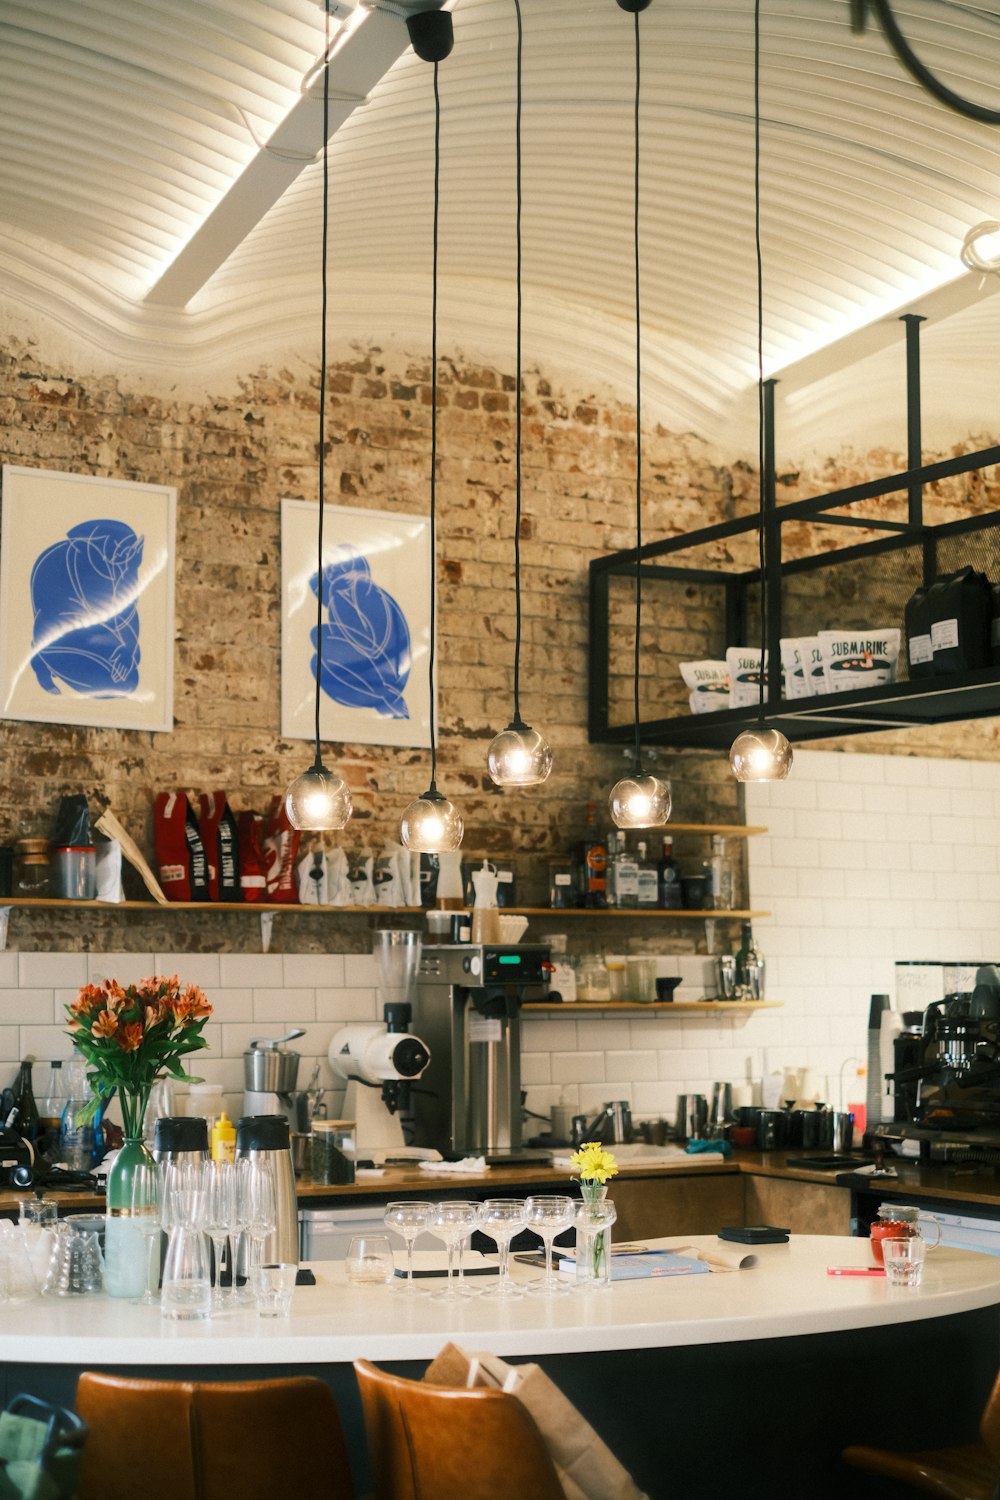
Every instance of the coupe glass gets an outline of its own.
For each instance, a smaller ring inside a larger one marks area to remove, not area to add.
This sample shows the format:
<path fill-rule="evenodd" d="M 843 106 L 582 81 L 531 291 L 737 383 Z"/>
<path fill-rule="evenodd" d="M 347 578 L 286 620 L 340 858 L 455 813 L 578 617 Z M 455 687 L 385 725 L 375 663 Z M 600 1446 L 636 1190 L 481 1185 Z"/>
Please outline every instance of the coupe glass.
<path fill-rule="evenodd" d="M 528 1288 L 529 1293 L 557 1294 L 570 1292 L 570 1285 L 553 1271 L 552 1250 L 555 1237 L 573 1223 L 575 1207 L 573 1199 L 562 1195 L 536 1195 L 525 1200 L 526 1226 L 539 1235 L 545 1245 L 545 1274 L 542 1281 L 532 1283 Z"/>
<path fill-rule="evenodd" d="M 511 1240 L 527 1226 L 525 1200 L 511 1199 L 487 1199 L 482 1203 L 478 1227 L 481 1232 L 497 1244 L 500 1257 L 500 1275 L 497 1284 L 487 1289 L 484 1295 L 505 1298 L 520 1298 L 523 1294 L 522 1289 L 513 1282 L 509 1273 L 509 1252 Z"/>
<path fill-rule="evenodd" d="M 429 1229 L 435 1210 L 435 1205 L 425 1201 L 394 1201 L 386 1206 L 384 1216 L 385 1226 L 399 1235 L 405 1240 L 407 1253 L 407 1267 L 406 1290 L 412 1293 L 415 1289 L 413 1274 L 413 1244 L 418 1235 Z"/>
<path fill-rule="evenodd" d="M 143 1293 L 135 1302 L 152 1306 L 159 1301 L 161 1222 L 162 1206 L 162 1170 L 156 1162 L 137 1162 L 133 1169 L 131 1184 L 130 1211 L 142 1237 L 145 1273 Z"/>
<path fill-rule="evenodd" d="M 449 1201 L 438 1204 L 427 1227 L 427 1231 L 444 1242 L 447 1252 L 447 1283 L 443 1290 L 432 1293 L 433 1298 L 453 1298 L 459 1295 L 460 1289 L 455 1264 L 455 1252 L 462 1243 L 470 1237 L 478 1222 L 480 1205 L 471 1201 Z"/>

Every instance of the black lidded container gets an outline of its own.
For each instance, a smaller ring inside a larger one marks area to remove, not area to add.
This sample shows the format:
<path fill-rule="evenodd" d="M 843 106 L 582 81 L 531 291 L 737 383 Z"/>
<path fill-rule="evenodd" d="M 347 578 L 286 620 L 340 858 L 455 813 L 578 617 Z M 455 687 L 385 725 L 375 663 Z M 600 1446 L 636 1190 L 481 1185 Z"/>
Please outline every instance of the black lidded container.
<path fill-rule="evenodd" d="M 195 1157 L 207 1159 L 209 1153 L 208 1122 L 204 1117 L 173 1116 L 158 1118 L 155 1123 L 153 1153 L 155 1159 L 161 1163 L 176 1161 L 179 1157 Z"/>
<path fill-rule="evenodd" d="M 930 609 L 927 589 L 920 585 L 906 603 L 904 611 L 904 626 L 910 681 L 933 676 L 934 668 L 931 635 Z"/>

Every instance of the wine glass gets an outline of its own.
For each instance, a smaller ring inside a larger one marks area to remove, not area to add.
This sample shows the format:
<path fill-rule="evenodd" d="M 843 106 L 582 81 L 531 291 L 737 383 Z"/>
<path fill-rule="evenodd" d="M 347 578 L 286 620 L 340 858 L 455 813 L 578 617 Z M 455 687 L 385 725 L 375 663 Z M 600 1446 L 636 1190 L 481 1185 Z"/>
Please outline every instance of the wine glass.
<path fill-rule="evenodd" d="M 231 1162 L 223 1160 L 210 1163 L 207 1172 L 207 1187 L 205 1197 L 205 1214 L 204 1227 L 212 1241 L 214 1254 L 215 1280 L 213 1295 L 213 1306 L 218 1308 L 228 1301 L 223 1292 L 221 1278 L 226 1246 L 233 1223 L 233 1203 L 235 1188 L 233 1167 Z"/>
<path fill-rule="evenodd" d="M 250 1282 L 255 1298 L 257 1293 L 257 1273 L 262 1262 L 264 1242 L 274 1232 L 276 1225 L 276 1193 L 273 1173 L 269 1165 L 262 1162 L 251 1162 L 248 1183 L 249 1211 L 247 1229 L 251 1244 L 250 1271 Z"/>
<path fill-rule="evenodd" d="M 533 1195 L 525 1200 L 526 1226 L 534 1231 L 543 1241 L 545 1248 L 545 1274 L 542 1281 L 532 1283 L 528 1288 L 529 1293 L 543 1293 L 552 1294 L 569 1292 L 570 1286 L 553 1271 L 552 1258 L 553 1242 L 556 1236 L 574 1221 L 574 1200 L 567 1196 L 559 1195 Z"/>
<path fill-rule="evenodd" d="M 487 1199 L 482 1204 L 478 1226 L 482 1233 L 496 1242 L 500 1257 L 500 1275 L 496 1286 L 489 1288 L 483 1295 L 517 1299 L 523 1295 L 522 1289 L 512 1281 L 509 1271 L 509 1253 L 511 1240 L 527 1226 L 525 1200 L 511 1199 Z"/>
<path fill-rule="evenodd" d="M 433 1298 L 455 1298 L 460 1290 L 455 1269 L 455 1252 L 459 1245 L 470 1236 L 478 1222 L 479 1208 L 477 1203 L 470 1201 L 450 1201 L 437 1204 L 427 1229 L 430 1233 L 444 1242 L 447 1252 L 447 1283 L 443 1290 L 432 1293 Z"/>
<path fill-rule="evenodd" d="M 163 1185 L 161 1168 L 154 1160 L 137 1162 L 133 1167 L 130 1196 L 130 1214 L 143 1240 L 144 1289 L 140 1297 L 134 1299 L 138 1304 L 153 1305 L 158 1301 L 160 1265 L 161 1210 Z"/>
<path fill-rule="evenodd" d="M 241 1303 L 253 1300 L 253 1290 L 250 1283 L 249 1268 L 250 1245 L 249 1226 L 251 1215 L 251 1196 L 250 1177 L 252 1165 L 248 1157 L 240 1157 L 235 1162 L 231 1231 L 232 1236 L 231 1249 L 233 1298 Z"/>
<path fill-rule="evenodd" d="M 413 1278 L 413 1243 L 420 1233 L 428 1229 L 435 1211 L 435 1205 L 429 1202 L 411 1200 L 390 1202 L 385 1209 L 383 1218 L 387 1228 L 397 1233 L 405 1240 L 407 1252 L 407 1267 L 406 1290 L 412 1293 L 415 1289 Z"/>

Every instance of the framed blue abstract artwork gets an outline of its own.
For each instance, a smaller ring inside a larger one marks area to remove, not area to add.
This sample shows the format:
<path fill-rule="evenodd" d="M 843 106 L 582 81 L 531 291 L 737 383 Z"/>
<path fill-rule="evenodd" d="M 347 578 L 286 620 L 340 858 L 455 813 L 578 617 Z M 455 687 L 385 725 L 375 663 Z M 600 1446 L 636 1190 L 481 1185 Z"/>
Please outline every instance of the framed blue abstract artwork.
<path fill-rule="evenodd" d="M 162 732 L 173 729 L 174 553 L 176 491 L 172 488 L 6 465 L 2 468 L 2 509 L 0 513 L 0 718 Z"/>
<path fill-rule="evenodd" d="M 329 505 L 325 511 L 322 579 L 317 568 L 317 509 L 314 503 L 285 499 L 281 507 L 282 601 L 281 736 L 311 740 L 314 732 L 318 607 L 322 609 L 321 739 L 418 748 L 429 744 L 429 703 L 427 661 L 430 641 L 430 518 Z"/>

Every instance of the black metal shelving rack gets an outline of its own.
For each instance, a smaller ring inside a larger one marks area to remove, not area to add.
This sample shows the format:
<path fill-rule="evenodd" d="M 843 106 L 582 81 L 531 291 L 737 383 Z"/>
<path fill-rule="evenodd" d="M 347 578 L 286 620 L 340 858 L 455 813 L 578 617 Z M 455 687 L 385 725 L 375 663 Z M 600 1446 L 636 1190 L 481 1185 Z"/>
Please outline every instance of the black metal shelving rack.
<path fill-rule="evenodd" d="M 870 625 L 902 624 L 902 605 L 918 583 L 969 563 L 1000 580 L 1000 510 L 985 512 L 936 526 L 923 524 L 923 487 L 1000 464 L 1000 444 L 926 465 L 921 456 L 919 314 L 902 317 L 906 329 L 908 469 L 780 507 L 776 499 L 774 381 L 765 381 L 763 505 L 768 662 L 764 718 L 794 741 L 1000 715 L 1000 667 L 885 685 L 866 690 L 787 700 L 781 694 L 780 638 L 784 635 L 812 635 L 826 624 L 798 630 L 787 625 L 790 589 L 797 577 L 819 569 L 869 568 L 876 558 L 891 619 L 871 619 Z M 647 584 L 697 585 L 707 590 L 718 589 L 718 641 L 707 645 L 704 656 L 723 655 L 726 648 L 758 641 L 760 569 L 670 566 L 659 559 L 758 531 L 757 513 L 644 545 L 639 556 L 645 594 Z M 633 723 L 610 723 L 612 585 L 615 579 L 635 580 L 636 552 L 633 548 L 595 559 L 590 563 L 589 739 L 599 743 L 632 743 Z M 757 707 L 643 720 L 640 727 L 643 744 L 725 750 L 742 728 L 758 720 Z M 782 561 L 782 529 L 791 523 L 863 527 L 882 535 L 855 546 Z M 843 513 L 846 508 L 893 493 L 907 496 L 907 520 L 899 521 Z M 905 640 L 899 664 L 905 668 Z"/>

